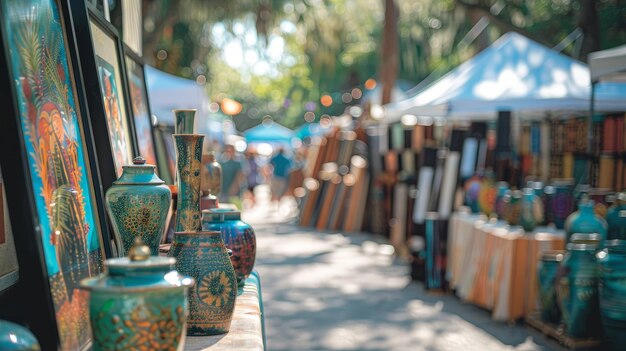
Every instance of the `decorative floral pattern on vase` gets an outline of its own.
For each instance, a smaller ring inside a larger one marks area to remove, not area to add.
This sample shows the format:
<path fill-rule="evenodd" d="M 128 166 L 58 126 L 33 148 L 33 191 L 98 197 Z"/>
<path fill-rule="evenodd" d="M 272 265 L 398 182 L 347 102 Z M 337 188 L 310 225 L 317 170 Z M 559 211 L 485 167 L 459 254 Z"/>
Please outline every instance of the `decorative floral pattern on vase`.
<path fill-rule="evenodd" d="M 112 215 L 114 228 L 119 234 L 125 253 L 127 253 L 133 245 L 135 237 L 140 236 L 145 244 L 150 247 L 152 255 L 158 255 L 158 250 L 167 217 L 171 195 L 169 188 L 157 189 L 154 187 L 149 187 L 139 196 L 133 193 L 129 193 L 124 190 L 111 194 L 107 196 L 107 206 Z"/>
<path fill-rule="evenodd" d="M 200 175 L 201 169 L 202 147 L 204 135 L 174 135 L 176 145 L 177 163 L 177 176 L 178 194 L 176 218 L 176 231 L 197 231 L 201 230 L 200 193 L 200 187 L 201 179 Z"/>
<path fill-rule="evenodd" d="M 135 351 L 152 350 L 159 350 L 176 351 L 181 341 L 186 320 L 186 316 L 183 306 L 161 304 L 152 300 L 149 304 L 143 303 L 135 304 L 132 309 L 124 308 L 120 309 L 129 311 L 125 314 L 116 314 L 111 311 L 115 307 L 119 311 L 121 299 L 110 299 L 101 306 L 101 310 L 93 312 L 92 320 L 94 331 L 94 351 L 103 350 Z"/>
<path fill-rule="evenodd" d="M 168 255 L 177 259 L 176 269 L 179 273 L 193 277 L 197 284 L 190 288 L 189 297 L 189 314 L 187 330 L 187 335 L 214 335 L 228 332 L 231 322 L 237 296 L 237 279 L 231 262 L 219 232 L 213 231 L 199 232 L 175 232 L 174 239 Z"/>
<path fill-rule="evenodd" d="M 87 301 L 88 293 L 78 290 L 80 280 L 98 274 L 102 271 L 102 256 L 99 227 L 91 181 L 90 168 L 85 150 L 81 120 L 75 101 L 74 79 L 68 57 L 64 30 L 56 0 L 11 0 L 2 2 L 3 20 L 0 24 L 4 27 L 10 54 L 9 59 L 14 79 L 29 168 L 47 272 L 49 280 L 62 350 L 80 349 L 88 344 L 91 334 L 88 316 Z"/>

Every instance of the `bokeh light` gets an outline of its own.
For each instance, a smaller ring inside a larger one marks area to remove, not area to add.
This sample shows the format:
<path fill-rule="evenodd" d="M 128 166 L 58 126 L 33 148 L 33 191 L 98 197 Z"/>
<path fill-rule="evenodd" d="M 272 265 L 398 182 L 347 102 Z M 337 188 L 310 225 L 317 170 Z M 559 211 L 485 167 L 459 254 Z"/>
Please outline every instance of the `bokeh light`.
<path fill-rule="evenodd" d="M 313 112 L 309 111 L 304 114 L 304 118 L 306 122 L 313 122 L 315 119 L 315 114 Z"/>
<path fill-rule="evenodd" d="M 371 90 L 375 88 L 377 84 L 375 80 L 370 78 L 371 79 L 367 79 L 364 85 L 366 89 Z"/>
<path fill-rule="evenodd" d="M 358 88 L 353 88 L 351 92 L 352 98 L 356 99 L 360 99 L 362 96 L 362 90 Z"/>
<path fill-rule="evenodd" d="M 231 115 L 235 115 L 239 114 L 242 110 L 243 106 L 238 102 L 237 101 L 230 98 L 225 98 L 221 100 L 221 105 L 222 111 L 226 114 Z"/>
<path fill-rule="evenodd" d="M 326 95 L 322 95 L 320 99 L 320 102 L 323 106 L 328 107 L 332 105 L 333 101 L 332 97 L 330 95 L 324 94 Z"/>

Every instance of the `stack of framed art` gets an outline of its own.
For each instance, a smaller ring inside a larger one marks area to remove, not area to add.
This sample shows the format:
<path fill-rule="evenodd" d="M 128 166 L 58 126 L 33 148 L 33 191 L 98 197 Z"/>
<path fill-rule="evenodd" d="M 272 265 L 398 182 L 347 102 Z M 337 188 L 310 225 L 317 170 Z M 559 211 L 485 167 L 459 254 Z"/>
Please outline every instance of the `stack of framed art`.
<path fill-rule="evenodd" d="M 130 164 L 133 157 L 139 154 L 155 165 L 157 161 L 141 57 L 123 46 L 115 28 L 104 18 L 102 10 L 82 1 L 56 0 L 6 0 L 0 6 L 0 100 L 4 114 L 0 137 L 0 221 L 0 319 L 9 319 L 29 327 L 45 350 L 78 350 L 90 348 L 91 340 L 86 293 L 78 289 L 79 280 L 102 273 L 104 258 L 117 255 L 117 245 L 104 210 L 103 193 L 120 174 L 123 165 Z"/>

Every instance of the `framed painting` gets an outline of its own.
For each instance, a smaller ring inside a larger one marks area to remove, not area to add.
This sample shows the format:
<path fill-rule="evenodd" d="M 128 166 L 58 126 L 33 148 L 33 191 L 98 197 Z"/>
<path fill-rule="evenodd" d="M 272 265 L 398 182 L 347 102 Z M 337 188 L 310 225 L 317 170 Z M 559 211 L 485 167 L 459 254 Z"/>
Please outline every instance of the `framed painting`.
<path fill-rule="evenodd" d="M 163 165 L 164 172 L 161 172 L 160 177 L 168 184 L 174 184 L 176 169 L 176 153 L 173 139 L 174 127 L 163 124 L 158 124 L 155 128 L 155 138 L 157 149 L 157 156 L 160 164 Z"/>
<path fill-rule="evenodd" d="M 103 194 L 97 176 L 99 167 L 92 161 L 96 157 L 80 77 L 76 68 L 77 53 L 72 29 L 68 25 L 69 3 L 59 0 L 8 0 L 0 2 L 0 30 L 2 37 L 0 53 L 0 102 L 5 113 L 0 131 L 0 163 L 2 168 L 11 225 L 21 277 L 18 284 L 21 290 L 19 304 L 30 329 L 35 333 L 43 349 L 81 350 L 90 347 L 91 334 L 88 309 L 88 293 L 79 289 L 80 280 L 102 273 L 105 254 L 110 254 L 110 247 L 105 244 L 109 237 L 104 220 Z"/>
<path fill-rule="evenodd" d="M 129 89 L 131 110 L 135 129 L 137 143 L 140 155 L 145 158 L 148 164 L 158 165 L 153 134 L 151 114 L 145 79 L 143 62 L 141 58 L 127 46 L 125 44 L 124 49 L 125 62 L 127 74 L 127 78 Z"/>
<path fill-rule="evenodd" d="M 80 64 L 92 126 L 93 135 L 97 151 L 101 182 L 104 189 L 108 189 L 117 178 L 121 175 L 123 166 L 132 163 L 132 159 L 137 150 L 134 137 L 134 127 L 127 102 L 128 98 L 125 69 L 120 40 L 115 28 L 100 15 L 94 8 L 88 7 L 84 1 L 71 1 L 71 14 L 80 60 Z"/>

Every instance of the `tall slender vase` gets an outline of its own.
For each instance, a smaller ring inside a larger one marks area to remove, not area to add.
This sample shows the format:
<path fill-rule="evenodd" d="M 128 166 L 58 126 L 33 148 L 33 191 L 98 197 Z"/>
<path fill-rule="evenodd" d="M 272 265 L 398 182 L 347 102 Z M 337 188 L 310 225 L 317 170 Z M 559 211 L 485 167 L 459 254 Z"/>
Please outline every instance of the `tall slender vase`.
<path fill-rule="evenodd" d="M 196 109 L 175 109 L 173 111 L 175 115 L 175 134 L 194 134 L 194 125 Z"/>
<path fill-rule="evenodd" d="M 176 214 L 176 232 L 191 231 L 201 231 L 200 192 L 201 177 L 200 176 L 201 169 L 202 147 L 204 136 L 195 134 L 175 134 L 174 137 L 176 146 L 177 168 L 177 180 L 178 194 Z"/>

